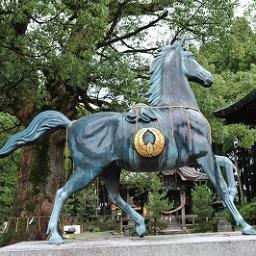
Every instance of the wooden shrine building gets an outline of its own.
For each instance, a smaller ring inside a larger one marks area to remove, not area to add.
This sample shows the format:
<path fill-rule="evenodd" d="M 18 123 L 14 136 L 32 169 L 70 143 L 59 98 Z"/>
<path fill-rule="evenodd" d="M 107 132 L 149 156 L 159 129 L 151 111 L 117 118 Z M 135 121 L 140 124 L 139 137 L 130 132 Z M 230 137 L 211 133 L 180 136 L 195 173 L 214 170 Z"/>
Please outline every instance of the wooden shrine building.
<path fill-rule="evenodd" d="M 245 201 L 250 201 L 254 198 L 256 198 L 256 144 L 251 149 L 247 149 L 239 147 L 234 147 L 233 152 L 234 159 L 236 163 L 239 170 L 239 174 L 241 178 L 240 191 L 240 198 L 245 199 Z M 225 123 L 227 124 L 242 123 L 252 128 L 256 128 L 256 89 L 255 89 L 238 101 L 231 105 L 225 108 L 219 110 L 213 113 L 217 117 L 225 119 Z"/>
<path fill-rule="evenodd" d="M 163 234 L 182 233 L 181 230 L 187 232 L 187 227 L 193 218 L 191 211 L 192 206 L 191 203 L 191 190 L 194 185 L 194 182 L 208 181 L 207 175 L 192 167 L 187 166 L 162 172 L 162 183 L 161 188 L 168 191 L 167 195 L 171 201 L 175 202 L 176 208 L 169 211 L 163 212 L 165 216 L 169 223 L 169 225 L 166 230 L 162 231 Z"/>
<path fill-rule="evenodd" d="M 238 101 L 231 105 L 225 108 L 219 110 L 213 113 L 216 117 L 223 118 L 225 119 L 226 123 L 227 124 L 238 123 L 242 123 L 250 126 L 254 128 L 256 128 L 256 89 Z"/>

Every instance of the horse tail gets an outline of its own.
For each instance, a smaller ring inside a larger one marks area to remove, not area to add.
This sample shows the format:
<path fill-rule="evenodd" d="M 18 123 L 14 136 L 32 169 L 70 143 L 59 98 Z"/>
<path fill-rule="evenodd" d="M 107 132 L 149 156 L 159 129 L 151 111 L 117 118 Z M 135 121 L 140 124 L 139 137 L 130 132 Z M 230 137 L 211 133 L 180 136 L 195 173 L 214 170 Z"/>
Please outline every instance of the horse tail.
<path fill-rule="evenodd" d="M 48 131 L 55 128 L 66 128 L 67 126 L 71 124 L 71 122 L 66 116 L 59 112 L 55 111 L 46 111 L 39 113 L 31 122 L 26 129 L 17 133 L 10 137 L 8 141 L 6 143 L 0 150 L 0 157 L 6 156 L 18 148 L 22 146 L 23 146 L 31 144 Z"/>

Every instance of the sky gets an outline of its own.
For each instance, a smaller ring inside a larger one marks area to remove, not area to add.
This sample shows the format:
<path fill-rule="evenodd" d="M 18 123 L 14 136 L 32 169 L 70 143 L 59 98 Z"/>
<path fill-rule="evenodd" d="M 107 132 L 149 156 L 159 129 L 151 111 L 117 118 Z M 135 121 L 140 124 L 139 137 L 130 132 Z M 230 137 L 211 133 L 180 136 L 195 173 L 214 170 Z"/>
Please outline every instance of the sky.
<path fill-rule="evenodd" d="M 240 0 L 239 3 L 239 5 L 236 10 L 236 15 L 239 16 L 243 16 L 243 14 L 244 12 L 252 1 L 253 0 Z"/>
<path fill-rule="evenodd" d="M 172 37 L 171 33 L 168 27 L 162 26 L 157 26 L 157 31 L 155 27 L 149 29 L 149 33 L 148 40 L 147 39 L 140 43 L 142 47 L 143 45 L 146 49 L 150 46 L 149 42 L 151 42 L 151 46 L 155 46 L 156 42 L 161 38 L 161 39 L 166 38 L 166 41 L 170 41 Z M 248 6 L 254 1 L 252 0 L 239 0 L 239 3 L 235 11 L 235 16 L 243 16 L 244 12 L 248 9 Z M 101 90 L 99 94 L 98 93 L 96 89 L 95 93 L 99 98 L 104 97 L 107 93 L 108 95 L 108 89 L 106 88 Z M 141 54 L 141 56 L 145 56 L 145 60 L 152 60 L 153 56 L 146 54 Z M 119 50 L 123 48 L 127 48 L 120 45 L 118 47 Z M 148 17 L 146 17 L 145 20 L 146 24 L 148 21 Z M 122 101 L 123 97 L 121 96 L 120 100 Z"/>

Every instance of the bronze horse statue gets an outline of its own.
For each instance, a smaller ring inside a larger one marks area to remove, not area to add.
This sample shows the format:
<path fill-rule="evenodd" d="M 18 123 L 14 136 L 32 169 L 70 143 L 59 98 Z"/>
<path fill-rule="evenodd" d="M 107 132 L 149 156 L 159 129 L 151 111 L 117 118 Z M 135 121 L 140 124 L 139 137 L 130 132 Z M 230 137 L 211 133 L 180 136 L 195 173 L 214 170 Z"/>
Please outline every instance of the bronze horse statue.
<path fill-rule="evenodd" d="M 135 221 L 137 234 L 142 237 L 146 231 L 143 217 L 121 198 L 119 191 L 119 183 L 121 168 L 135 172 L 145 172 L 160 171 L 187 165 L 199 166 L 207 175 L 238 225 L 241 225 L 243 234 L 256 234 L 255 230 L 241 216 L 233 202 L 237 191 L 233 171 L 233 164 L 228 158 L 221 156 L 215 156 L 212 150 L 210 125 L 199 109 L 197 102 L 190 86 L 189 80 L 207 87 L 212 86 L 213 80 L 212 75 L 195 60 L 192 53 L 183 48 L 183 39 L 175 45 L 169 45 L 161 49 L 150 67 L 150 88 L 147 94 L 149 105 L 135 105 L 126 113 L 106 112 L 98 113 L 86 116 L 72 122 L 60 112 L 54 111 L 46 111 L 39 114 L 35 117 L 26 129 L 12 136 L 0 150 L 0 156 L 5 156 L 19 147 L 32 143 L 52 128 L 67 128 L 67 138 L 74 164 L 74 172 L 64 186 L 57 191 L 54 206 L 49 223 L 47 232 L 52 234 L 49 243 L 59 244 L 64 241 L 58 232 L 57 225 L 62 206 L 67 199 L 74 193 L 86 187 L 99 176 L 104 180 L 110 201 L 118 206 Z M 220 166 L 226 171 L 227 181 L 223 178 Z"/>

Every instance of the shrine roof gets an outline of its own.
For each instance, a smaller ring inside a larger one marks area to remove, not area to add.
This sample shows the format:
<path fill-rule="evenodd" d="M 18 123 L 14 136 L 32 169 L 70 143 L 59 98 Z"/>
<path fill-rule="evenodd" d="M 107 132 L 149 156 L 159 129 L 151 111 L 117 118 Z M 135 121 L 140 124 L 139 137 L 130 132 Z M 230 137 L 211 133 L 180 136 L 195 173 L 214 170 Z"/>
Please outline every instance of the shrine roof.
<path fill-rule="evenodd" d="M 163 172 L 163 175 L 173 175 L 176 173 L 178 173 L 183 181 L 191 180 L 192 181 L 197 181 L 208 180 L 207 175 L 192 167 L 184 166 L 186 167 L 180 167 L 176 169 L 174 169 L 168 170 Z"/>
<path fill-rule="evenodd" d="M 254 89 L 254 90 L 236 102 L 229 106 L 225 108 L 223 108 L 213 113 L 216 117 L 223 118 L 225 118 L 227 124 L 236 123 L 243 123 L 249 125 L 256 125 L 256 118 L 255 114 L 256 110 L 256 89 Z"/>

